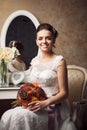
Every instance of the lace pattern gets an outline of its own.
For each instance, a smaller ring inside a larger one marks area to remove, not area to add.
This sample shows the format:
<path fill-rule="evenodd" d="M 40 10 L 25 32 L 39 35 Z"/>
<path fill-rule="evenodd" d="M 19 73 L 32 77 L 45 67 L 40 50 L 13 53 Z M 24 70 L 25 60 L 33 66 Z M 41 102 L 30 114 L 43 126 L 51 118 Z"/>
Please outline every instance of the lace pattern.
<path fill-rule="evenodd" d="M 53 60 L 46 63 L 41 63 L 38 59 L 38 57 L 36 57 L 32 60 L 31 65 L 32 65 L 32 69 L 28 78 L 29 80 L 29 82 L 35 82 L 39 83 L 40 86 L 43 87 L 44 91 L 47 93 L 48 97 L 58 92 L 58 88 L 57 73 L 57 68 L 60 64 L 60 61 L 64 58 L 61 56 L 55 56 L 57 57 L 53 59 Z"/>

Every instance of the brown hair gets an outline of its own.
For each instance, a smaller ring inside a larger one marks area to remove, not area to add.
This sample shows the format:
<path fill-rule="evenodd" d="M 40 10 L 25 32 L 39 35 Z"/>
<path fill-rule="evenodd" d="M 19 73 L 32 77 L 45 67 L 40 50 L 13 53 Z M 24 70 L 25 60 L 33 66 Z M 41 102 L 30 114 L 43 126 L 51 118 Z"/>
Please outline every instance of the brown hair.
<path fill-rule="evenodd" d="M 36 33 L 37 33 L 42 30 L 45 29 L 51 32 L 54 40 L 57 38 L 58 34 L 57 30 L 51 25 L 47 23 L 43 23 L 39 25 L 36 31 Z"/>

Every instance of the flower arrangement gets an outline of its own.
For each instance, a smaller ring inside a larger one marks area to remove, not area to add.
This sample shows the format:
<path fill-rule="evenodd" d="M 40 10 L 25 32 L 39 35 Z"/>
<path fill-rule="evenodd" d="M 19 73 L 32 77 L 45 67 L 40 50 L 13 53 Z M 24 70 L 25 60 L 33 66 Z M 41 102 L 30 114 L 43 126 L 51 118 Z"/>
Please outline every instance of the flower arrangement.
<path fill-rule="evenodd" d="M 28 103 L 39 100 L 45 100 L 47 97 L 43 89 L 41 87 L 40 88 L 38 84 L 29 83 L 25 83 L 21 85 L 19 91 L 18 89 L 17 100 L 18 103 L 26 108 L 28 105 Z"/>
<path fill-rule="evenodd" d="M 17 56 L 19 55 L 19 51 L 14 47 L 10 48 L 11 47 L 6 47 L 4 48 L 0 48 L 0 60 L 5 60 L 3 61 L 8 62 L 12 60 Z"/>
<path fill-rule="evenodd" d="M 12 61 L 15 57 L 19 55 L 19 51 L 14 47 L 10 48 L 11 47 L 6 47 L 4 48 L 0 48 L 0 87 L 4 87 L 7 86 L 7 82 L 6 84 L 7 80 L 7 62 L 8 62 Z"/>

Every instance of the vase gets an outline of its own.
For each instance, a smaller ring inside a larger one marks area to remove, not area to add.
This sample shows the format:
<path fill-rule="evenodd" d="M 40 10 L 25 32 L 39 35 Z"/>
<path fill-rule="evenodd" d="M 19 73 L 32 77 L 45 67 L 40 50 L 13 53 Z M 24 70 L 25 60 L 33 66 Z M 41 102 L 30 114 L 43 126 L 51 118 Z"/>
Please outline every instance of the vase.
<path fill-rule="evenodd" d="M 3 58 L 0 62 L 0 87 L 7 87 L 8 86 L 7 81 L 7 76 L 8 70 L 7 72 L 8 68 L 7 70 L 7 64 Z"/>

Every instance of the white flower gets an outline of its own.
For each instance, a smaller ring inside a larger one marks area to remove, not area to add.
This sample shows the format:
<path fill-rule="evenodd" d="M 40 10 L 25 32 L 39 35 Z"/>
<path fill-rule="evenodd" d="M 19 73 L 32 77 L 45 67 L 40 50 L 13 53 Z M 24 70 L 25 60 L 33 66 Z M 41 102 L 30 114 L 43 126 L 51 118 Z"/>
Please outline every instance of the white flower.
<path fill-rule="evenodd" d="M 9 62 L 10 61 L 17 56 L 21 54 L 19 52 L 15 47 L 9 48 L 11 47 L 7 47 L 3 48 L 0 48 L 0 60 L 4 59 L 6 61 L 4 62 Z"/>

